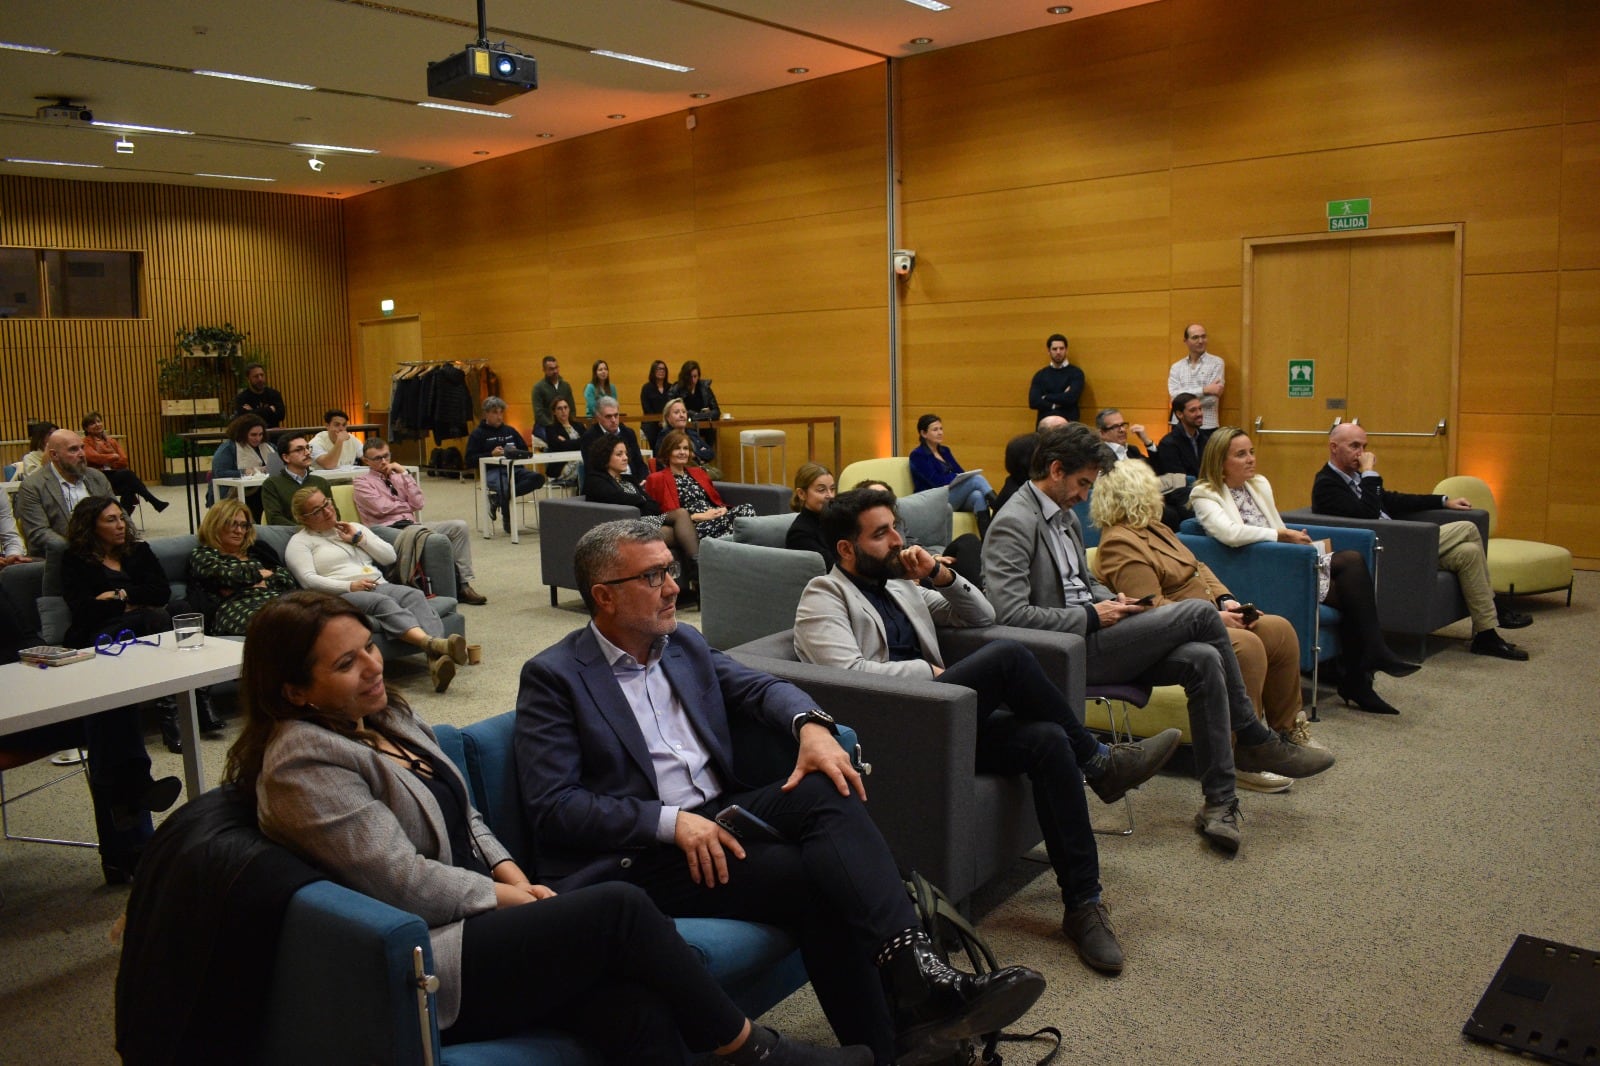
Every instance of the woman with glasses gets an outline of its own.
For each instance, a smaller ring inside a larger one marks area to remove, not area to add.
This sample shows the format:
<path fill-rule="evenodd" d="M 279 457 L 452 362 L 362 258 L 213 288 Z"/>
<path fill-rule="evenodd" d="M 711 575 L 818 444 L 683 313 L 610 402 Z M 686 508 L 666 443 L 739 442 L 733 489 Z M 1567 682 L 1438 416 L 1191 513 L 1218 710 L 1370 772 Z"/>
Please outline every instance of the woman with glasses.
<path fill-rule="evenodd" d="M 217 636 L 243 636 L 254 613 L 271 600 L 298 587 L 293 576 L 270 546 L 258 541 L 248 507 L 235 498 L 224 498 L 208 509 L 199 526 L 197 546 L 192 550 L 189 563 L 189 586 L 192 604 L 206 616 L 208 634 Z"/>
<path fill-rule="evenodd" d="M 266 424 L 259 415 L 245 414 L 234 419 L 224 430 L 227 439 L 218 447 L 212 459 L 211 474 L 213 478 L 264 477 L 282 468 L 283 463 L 273 445 L 266 441 Z M 254 522 L 261 522 L 262 508 L 259 485 L 241 489 Z M 209 484 L 207 494 L 208 506 L 215 497 Z"/>
<path fill-rule="evenodd" d="M 651 416 L 660 416 L 673 389 L 670 369 L 667 362 L 657 359 L 651 365 L 647 382 L 642 386 L 640 395 L 641 429 L 649 445 L 653 450 L 663 429 L 662 422 Z"/>
<path fill-rule="evenodd" d="M 692 447 L 685 433 L 679 430 L 669 430 L 660 439 L 656 457 L 665 465 L 646 478 L 642 487 L 665 512 L 681 507 L 688 512 L 699 540 L 729 536 L 733 531 L 736 517 L 755 517 L 751 504 L 724 505 L 705 470 L 691 465 Z"/>
<path fill-rule="evenodd" d="M 426 652 L 435 692 L 445 693 L 459 666 L 466 663 L 466 641 L 461 634 L 444 635 L 443 623 L 424 593 L 411 586 L 388 582 L 380 571 L 396 562 L 395 548 L 359 523 L 338 521 L 333 503 L 319 487 L 307 486 L 294 493 L 291 505 L 299 527 L 284 552 L 289 569 L 300 586 L 341 595 L 387 634 Z"/>
<path fill-rule="evenodd" d="M 552 404 L 552 423 L 535 427 L 534 434 L 552 451 L 568 451 L 579 450 L 584 430 L 573 423 L 571 406 L 564 397 L 558 397 Z M 580 463 L 570 463 L 546 468 L 547 475 L 553 483 L 569 487 L 575 483 Z"/>
<path fill-rule="evenodd" d="M 868 1066 L 873 1056 L 864 1048 L 824 1050 L 792 1043 L 747 1019 L 642 889 L 618 881 L 555 894 L 521 867 L 474 808 L 461 772 L 440 748 L 434 733 L 384 681 L 384 665 L 363 617 L 350 603 L 322 593 L 296 592 L 263 607 L 249 628 L 241 680 L 248 721 L 229 753 L 223 779 L 254 799 L 261 831 L 350 888 L 419 916 L 427 923 L 439 985 L 436 1007 L 444 1044 L 495 1039 L 539 1026 L 570 1032 L 593 1044 L 607 1065 L 680 1066 L 709 1051 L 731 1066 Z"/>

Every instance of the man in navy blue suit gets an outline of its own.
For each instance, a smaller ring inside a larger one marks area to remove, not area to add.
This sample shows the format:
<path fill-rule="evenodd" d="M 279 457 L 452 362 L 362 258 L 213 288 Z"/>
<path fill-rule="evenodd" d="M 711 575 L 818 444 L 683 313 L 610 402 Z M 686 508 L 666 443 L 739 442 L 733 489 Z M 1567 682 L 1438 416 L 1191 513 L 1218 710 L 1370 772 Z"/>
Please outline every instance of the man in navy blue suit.
<path fill-rule="evenodd" d="M 573 562 L 592 623 L 526 662 L 521 676 L 515 743 L 521 794 L 539 848 L 539 875 L 558 890 L 609 880 L 634 882 L 673 916 L 734 918 L 781 925 L 795 933 L 819 1001 L 842 1044 L 867 1044 L 882 1064 L 925 1062 L 949 1053 L 955 1041 L 1005 1025 L 1024 1013 L 1045 987 L 1041 975 L 1021 966 L 978 977 L 952 970 L 930 949 L 885 841 L 865 811 L 865 783 L 836 739 L 834 723 L 801 690 L 711 649 L 694 629 L 676 626 L 677 565 L 655 526 L 638 520 L 599 525 L 580 539 Z M 734 734 L 747 724 L 799 742 L 794 770 L 782 781 L 747 780 L 735 758 Z M 717 824 L 713 815 L 734 803 L 773 826 L 782 839 L 739 838 Z"/>

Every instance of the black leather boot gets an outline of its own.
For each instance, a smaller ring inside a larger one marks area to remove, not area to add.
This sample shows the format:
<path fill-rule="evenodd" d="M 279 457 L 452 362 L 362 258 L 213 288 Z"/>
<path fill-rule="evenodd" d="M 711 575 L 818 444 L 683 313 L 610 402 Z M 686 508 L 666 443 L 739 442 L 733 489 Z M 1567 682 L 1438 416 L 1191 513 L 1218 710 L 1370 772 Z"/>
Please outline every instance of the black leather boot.
<path fill-rule="evenodd" d="M 880 954 L 880 972 L 896 1029 L 896 1061 L 899 1066 L 914 1066 L 932 1061 L 950 1052 L 956 1042 L 1003 1028 L 1027 1012 L 1045 989 L 1045 979 L 1035 969 L 1013 965 L 985 975 L 971 975 L 955 969 L 939 956 L 925 934 L 907 932 L 886 943 Z"/>
<path fill-rule="evenodd" d="M 199 730 L 206 734 L 215 734 L 224 731 L 224 723 L 216 714 L 212 702 L 209 688 L 204 688 L 196 691 L 195 696 L 197 703 L 196 707 Z"/>
<path fill-rule="evenodd" d="M 159 727 L 163 741 L 168 751 L 173 754 L 182 754 L 182 740 L 175 703 L 165 697 L 159 704 Z"/>

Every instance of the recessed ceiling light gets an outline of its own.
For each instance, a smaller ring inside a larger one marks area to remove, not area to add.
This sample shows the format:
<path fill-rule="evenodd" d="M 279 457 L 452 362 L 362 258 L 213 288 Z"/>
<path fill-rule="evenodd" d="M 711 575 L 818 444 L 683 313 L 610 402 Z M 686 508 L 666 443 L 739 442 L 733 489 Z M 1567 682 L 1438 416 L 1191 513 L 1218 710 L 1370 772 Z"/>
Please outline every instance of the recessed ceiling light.
<path fill-rule="evenodd" d="M 191 72 L 197 75 L 307 91 L 315 90 L 316 86 L 307 84 L 219 71 L 197 69 Z"/>
<path fill-rule="evenodd" d="M 370 155 L 380 154 L 378 150 L 374 149 L 307 143 L 292 143 L 292 147 L 313 151 Z"/>
<path fill-rule="evenodd" d="M 552 133 L 548 132 L 541 132 L 536 134 L 537 139 L 550 139 L 556 136 Z"/>
<path fill-rule="evenodd" d="M 949 4 L 943 3 L 938 0 L 906 0 L 908 2 L 932 11 L 944 11 L 950 8 Z"/>
<path fill-rule="evenodd" d="M 434 166 L 428 165 L 422 165 L 418 167 L 418 171 L 426 172 L 430 172 L 436 169 Z"/>
<path fill-rule="evenodd" d="M 3 161 L 7 163 L 20 164 L 103 169 L 102 164 L 94 164 L 12 157 L 7 157 Z"/>
<path fill-rule="evenodd" d="M 385 184 L 385 179 L 370 179 L 368 184 L 375 185 L 381 185 Z"/>
<path fill-rule="evenodd" d="M 794 67 L 792 68 L 788 68 L 788 73 L 799 75 L 809 73 L 810 68 L 804 67 Z"/>
<path fill-rule="evenodd" d="M 218 179 L 259 182 L 275 182 L 276 178 L 215 173 L 202 173 L 193 174 L 198 177 Z"/>
<path fill-rule="evenodd" d="M 696 68 L 673 63 L 630 54 L 601 49 L 591 49 L 590 54 L 629 62 L 677 72 L 691 72 Z"/>
<path fill-rule="evenodd" d="M 626 114 L 617 113 L 606 116 L 609 120 L 621 120 L 626 118 Z"/>
<path fill-rule="evenodd" d="M 928 37 L 918 37 L 912 39 L 909 43 L 912 45 L 923 46 L 933 43 L 933 39 Z"/>
<path fill-rule="evenodd" d="M 491 153 L 487 150 L 474 150 L 472 154 L 476 156 L 486 156 Z"/>
<path fill-rule="evenodd" d="M 1073 9 L 1071 6 L 1063 5 L 1057 5 L 1046 8 L 1047 14 L 1058 15 L 1066 15 L 1071 13 Z"/>
<path fill-rule="evenodd" d="M 514 117 L 511 113 L 428 101 L 418 102 L 418 107 L 489 117 L 503 118 L 508 119 Z"/>
<path fill-rule="evenodd" d="M 698 99 L 706 99 L 712 95 L 707 92 L 697 92 L 689 94 L 691 98 Z"/>
<path fill-rule="evenodd" d="M 123 131 L 188 136 L 193 135 L 193 131 L 179 129 L 101 121 L 95 121 L 89 124 L 96 127 Z"/>
<path fill-rule="evenodd" d="M 55 55 L 60 51 L 52 48 L 0 41 L 0 49 L 12 50 L 31 53 Z"/>

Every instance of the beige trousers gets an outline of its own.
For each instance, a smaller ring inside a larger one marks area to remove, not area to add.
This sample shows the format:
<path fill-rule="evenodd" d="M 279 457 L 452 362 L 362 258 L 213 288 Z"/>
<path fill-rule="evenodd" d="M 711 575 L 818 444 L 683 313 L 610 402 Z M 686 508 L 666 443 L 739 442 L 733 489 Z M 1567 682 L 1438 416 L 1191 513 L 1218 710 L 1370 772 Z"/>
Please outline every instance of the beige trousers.
<path fill-rule="evenodd" d="M 1290 622 L 1281 616 L 1263 614 L 1251 630 L 1228 628 L 1227 632 L 1236 655 L 1245 687 L 1261 717 L 1274 731 L 1283 732 L 1291 730 L 1303 703 L 1299 668 L 1300 652 L 1297 636 Z"/>
<path fill-rule="evenodd" d="M 1457 521 L 1440 526 L 1439 558 L 1441 567 L 1456 575 L 1472 618 L 1472 629 L 1474 634 L 1495 628 L 1499 622 L 1482 541 L 1477 525 L 1468 521 Z"/>

